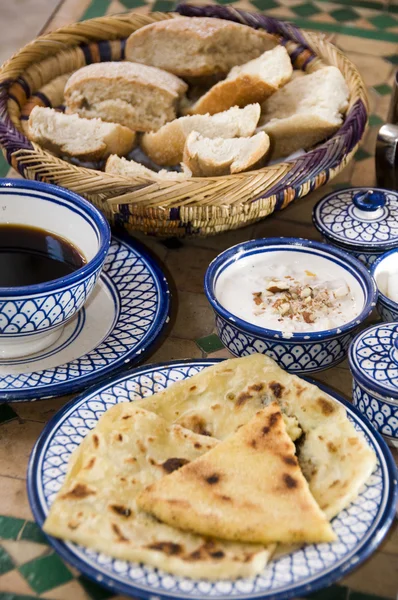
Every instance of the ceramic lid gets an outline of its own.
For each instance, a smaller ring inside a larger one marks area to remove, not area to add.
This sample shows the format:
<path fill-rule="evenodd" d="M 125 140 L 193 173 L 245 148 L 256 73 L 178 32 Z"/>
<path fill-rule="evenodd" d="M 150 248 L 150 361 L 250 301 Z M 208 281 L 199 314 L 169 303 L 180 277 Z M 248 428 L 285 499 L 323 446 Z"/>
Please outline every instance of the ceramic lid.
<path fill-rule="evenodd" d="M 398 192 L 373 188 L 347 188 L 328 195 L 320 200 L 314 207 L 313 216 L 314 225 L 325 237 L 338 244 L 356 249 L 360 248 L 366 251 L 375 250 L 385 251 L 398 246 Z"/>
<path fill-rule="evenodd" d="M 398 399 L 398 323 L 381 323 L 363 331 L 355 337 L 350 347 L 349 354 L 350 367 L 354 378 L 363 386 L 384 397 Z"/>

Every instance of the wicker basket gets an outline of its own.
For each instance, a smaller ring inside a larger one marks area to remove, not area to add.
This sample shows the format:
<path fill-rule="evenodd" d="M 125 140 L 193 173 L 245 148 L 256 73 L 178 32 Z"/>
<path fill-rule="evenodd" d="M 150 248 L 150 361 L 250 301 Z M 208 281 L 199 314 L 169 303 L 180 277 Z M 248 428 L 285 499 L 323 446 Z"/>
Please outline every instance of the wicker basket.
<path fill-rule="evenodd" d="M 300 30 L 293 26 L 265 16 L 227 7 L 215 6 L 197 7 L 182 4 L 176 11 L 187 16 L 209 16 L 231 20 L 264 29 L 273 34 L 285 45 L 295 66 L 310 73 L 326 63 L 338 66 L 346 79 L 350 92 L 349 108 L 343 125 L 333 137 L 298 159 L 245 173 L 218 177 L 194 178 L 181 182 L 154 183 L 138 178 L 134 181 L 92 169 L 76 166 L 49 153 L 27 139 L 23 132 L 23 125 L 34 105 L 58 106 L 64 98 L 62 93 L 67 74 L 91 62 L 123 59 L 125 39 L 135 30 L 149 23 L 178 16 L 170 13 L 153 13 L 147 16 L 132 13 L 94 19 L 64 27 L 53 33 L 40 37 L 22 49 L 3 66 L 0 72 L 0 142 L 8 161 L 23 177 L 57 184 L 83 195 L 103 211 L 110 221 L 126 228 L 160 236 L 207 235 L 240 227 L 263 218 L 322 185 L 344 168 L 355 152 L 366 127 L 368 107 L 363 81 L 353 64 L 321 35 Z"/>

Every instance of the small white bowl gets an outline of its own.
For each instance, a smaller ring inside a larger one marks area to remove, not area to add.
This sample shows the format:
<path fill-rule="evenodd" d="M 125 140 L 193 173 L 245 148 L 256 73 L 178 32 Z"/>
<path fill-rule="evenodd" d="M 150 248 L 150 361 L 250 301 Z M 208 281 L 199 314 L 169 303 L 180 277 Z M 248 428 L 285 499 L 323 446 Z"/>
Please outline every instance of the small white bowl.
<path fill-rule="evenodd" d="M 345 358 L 350 343 L 360 325 L 376 306 L 377 290 L 374 280 L 363 264 L 345 252 L 322 243 L 296 238 L 271 238 L 248 241 L 222 252 L 209 266 L 205 276 L 205 293 L 215 313 L 218 335 L 225 346 L 236 356 L 244 356 L 257 352 L 267 354 L 277 361 L 282 368 L 295 373 L 309 373 L 326 369 L 335 365 Z M 281 260 L 281 254 L 285 254 L 289 261 L 293 260 L 304 263 L 308 269 L 317 268 L 322 264 L 336 278 L 343 276 L 350 286 L 360 307 L 358 315 L 352 320 L 336 328 L 322 331 L 299 332 L 284 334 L 280 331 L 265 328 L 252 324 L 233 314 L 220 303 L 217 293 L 217 284 L 222 278 L 226 271 L 240 261 L 243 268 L 248 257 L 263 254 L 269 256 L 272 252 L 275 261 Z"/>
<path fill-rule="evenodd" d="M 384 322 L 391 322 L 398 321 L 398 303 L 393 300 L 386 295 L 387 288 L 388 276 L 393 273 L 398 273 L 398 248 L 384 254 L 372 265 L 371 272 L 375 280 L 379 292 L 377 305 L 377 309 L 380 316 Z"/>
<path fill-rule="evenodd" d="M 64 326 L 82 307 L 93 290 L 104 263 L 110 242 L 110 228 L 104 216 L 90 203 L 74 193 L 56 186 L 33 181 L 2 179 L 0 183 L 0 224 L 12 224 L 35 227 L 49 231 L 72 243 L 84 256 L 87 262 L 83 267 L 64 277 L 35 285 L 16 287 L 0 287 L 0 358 L 6 359 L 24 356 L 37 352 L 54 343 L 60 335 Z"/>

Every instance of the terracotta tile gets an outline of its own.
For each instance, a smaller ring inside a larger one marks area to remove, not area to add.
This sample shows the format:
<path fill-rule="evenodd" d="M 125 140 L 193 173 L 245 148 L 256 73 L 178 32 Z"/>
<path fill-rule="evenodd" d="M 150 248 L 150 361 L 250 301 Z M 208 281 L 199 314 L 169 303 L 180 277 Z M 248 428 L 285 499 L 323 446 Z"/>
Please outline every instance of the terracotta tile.
<path fill-rule="evenodd" d="M 253 224 L 237 229 L 215 235 L 206 237 L 198 237 L 190 239 L 190 245 L 192 246 L 217 250 L 219 253 L 226 249 L 239 243 L 249 240 L 253 238 Z"/>
<path fill-rule="evenodd" d="M 202 358 L 202 353 L 194 341 L 169 337 L 164 340 L 162 345 L 147 359 L 146 364 L 169 361 L 179 359 Z"/>
<path fill-rule="evenodd" d="M 343 396 L 346 400 L 351 400 L 351 394 L 352 378 L 349 370 L 337 366 L 318 373 L 314 373 L 312 376 L 315 380 L 325 384 Z"/>
<path fill-rule="evenodd" d="M 167 254 L 168 250 L 162 243 L 158 238 L 151 237 L 144 234 L 140 232 L 135 232 L 132 234 L 132 238 L 143 244 L 148 251 L 152 254 L 162 263 L 164 262 Z"/>
<path fill-rule="evenodd" d="M 27 421 L 23 423 L 15 421 L 1 425 L 0 434 L 1 434 L 0 455 L 0 475 L 4 475 L 24 479 L 26 475 L 26 471 L 31 450 L 39 435 L 43 427 L 42 423 Z"/>
<path fill-rule="evenodd" d="M 352 60 L 357 67 L 366 84 L 372 86 L 384 83 L 390 74 L 391 70 L 391 65 L 378 56 L 372 56 L 368 54 L 361 54 L 357 52 L 350 52 L 350 60 Z"/>
<path fill-rule="evenodd" d="M 367 54 L 374 56 L 385 56 L 392 54 L 396 51 L 396 46 L 394 42 L 390 42 L 378 40 L 366 39 L 366 42 L 362 43 L 356 36 L 350 36 L 343 34 L 339 34 L 335 41 L 336 45 L 344 51 Z"/>
<path fill-rule="evenodd" d="M 73 598 L 73 600 L 87 600 L 90 598 L 85 592 L 83 588 L 78 581 L 74 580 L 65 584 L 50 590 L 41 595 L 41 598 L 45 598 L 51 600 L 69 600 Z"/>
<path fill-rule="evenodd" d="M 47 25 L 43 32 L 44 33 L 48 33 L 66 25 L 80 20 L 88 7 L 91 3 L 91 0 L 65 0 L 53 18 Z"/>
<path fill-rule="evenodd" d="M 0 577 L 0 592 L 8 592 L 17 595 L 32 595 L 32 591 L 30 587 L 21 574 L 16 570 L 12 570 L 5 574 Z"/>
<path fill-rule="evenodd" d="M 178 296 L 175 300 L 175 305 L 177 309 L 176 319 L 171 331 L 170 335 L 174 337 L 193 340 L 211 333 L 214 327 L 214 314 L 204 294 L 196 294 L 188 292 L 179 292 Z"/>
<path fill-rule="evenodd" d="M 26 483 L 24 479 L 15 479 L 0 476 L 1 502 L 1 513 L 6 516 L 10 516 L 25 519 L 33 519 L 32 514 L 29 506 L 26 489 Z"/>
<path fill-rule="evenodd" d="M 395 555 L 389 554 L 382 552 L 376 552 L 362 565 L 346 577 L 342 579 L 339 583 L 352 589 L 364 592 L 368 594 L 373 594 L 387 598 L 395 599 L 397 591 L 397 579 L 396 575 L 397 571 L 397 559 Z"/>
<path fill-rule="evenodd" d="M 312 223 L 312 218 L 306 223 L 302 223 L 289 220 L 287 212 L 283 211 L 258 224 L 254 228 L 254 238 L 269 237 L 299 237 L 321 241 L 321 236 Z"/>
<path fill-rule="evenodd" d="M 72 396 L 68 395 L 69 396 L 63 396 L 59 398 L 54 398 L 32 402 L 20 402 L 13 404 L 13 408 L 20 418 L 23 419 L 41 422 L 45 423 L 59 410 L 68 402 L 71 400 Z"/>
<path fill-rule="evenodd" d="M 224 358 L 228 359 L 231 358 L 236 358 L 225 348 L 222 349 L 207 355 L 207 358 L 211 359 Z"/>
<path fill-rule="evenodd" d="M 169 250 L 165 264 L 169 271 L 177 289 L 180 291 L 203 293 L 204 285 L 204 277 L 209 264 L 217 255 L 219 251 L 203 248 L 199 252 L 197 246 L 191 245 L 190 240 L 185 240 L 182 248 Z"/>
<path fill-rule="evenodd" d="M 396 519 L 392 525 L 390 529 L 386 538 L 380 547 L 380 550 L 384 553 L 398 555 L 398 522 Z"/>
<path fill-rule="evenodd" d="M 46 545 L 25 541 L 2 540 L 2 545 L 10 555 L 14 561 L 18 566 L 46 554 L 50 552 L 50 548 Z"/>
<path fill-rule="evenodd" d="M 375 170 L 375 162 L 373 156 L 366 159 L 358 162 L 356 162 L 351 179 L 351 185 L 355 187 L 356 186 L 371 186 L 375 185 L 376 181 Z"/>

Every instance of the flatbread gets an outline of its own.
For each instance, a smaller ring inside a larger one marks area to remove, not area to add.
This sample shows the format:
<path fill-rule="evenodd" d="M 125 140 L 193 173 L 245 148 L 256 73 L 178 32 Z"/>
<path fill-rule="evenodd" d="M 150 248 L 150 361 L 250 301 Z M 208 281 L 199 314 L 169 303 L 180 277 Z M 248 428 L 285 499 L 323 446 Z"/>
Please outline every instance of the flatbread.
<path fill-rule="evenodd" d="M 178 575 L 215 580 L 254 576 L 263 570 L 274 548 L 251 544 L 224 542 L 177 530 L 140 511 L 136 504 L 136 497 L 144 488 L 185 463 L 195 459 L 218 444 L 217 440 L 196 434 L 166 422 L 163 418 L 128 403 L 121 403 L 108 410 L 100 419 L 97 425 L 86 437 L 71 457 L 65 481 L 52 506 L 44 525 L 45 532 L 56 537 L 77 543 L 120 559 L 146 563 Z"/>
<path fill-rule="evenodd" d="M 174 383 L 169 389 L 137 402 L 141 407 L 155 412 L 171 422 L 178 423 L 193 431 L 223 440 L 251 419 L 255 413 L 274 400 L 278 401 L 287 424 L 288 432 L 293 440 L 297 439 L 297 454 L 300 466 L 309 484 L 310 490 L 320 507 L 331 519 L 354 500 L 376 465 L 376 457 L 361 433 L 357 431 L 347 417 L 344 407 L 334 401 L 317 387 L 296 376 L 283 371 L 270 357 L 260 354 L 254 354 L 243 358 L 227 360 L 205 369 L 197 375 L 183 381 Z"/>
<path fill-rule="evenodd" d="M 295 543 L 317 543 L 334 541 L 336 537 L 325 515 L 320 509 L 312 496 L 295 455 L 295 446 L 287 433 L 278 402 L 273 402 L 258 413 L 235 433 L 200 457 L 185 465 L 146 488 L 137 498 L 138 506 L 169 525 L 200 534 L 230 540 L 265 544 L 274 542 Z"/>

